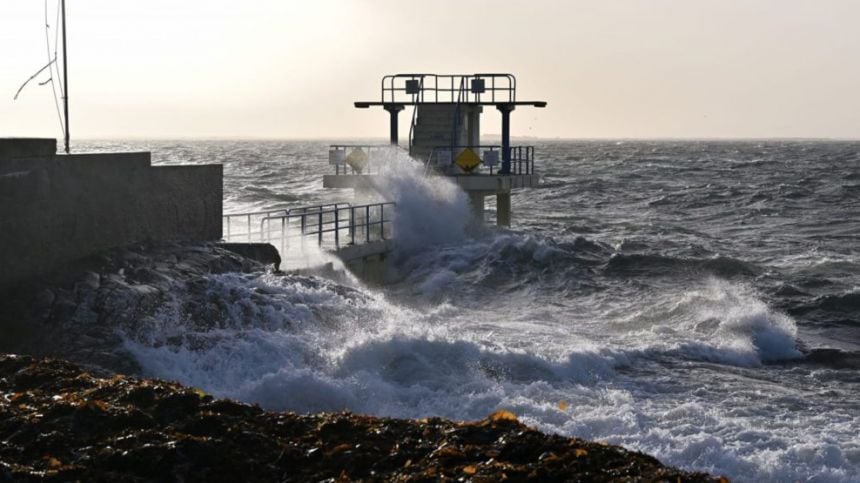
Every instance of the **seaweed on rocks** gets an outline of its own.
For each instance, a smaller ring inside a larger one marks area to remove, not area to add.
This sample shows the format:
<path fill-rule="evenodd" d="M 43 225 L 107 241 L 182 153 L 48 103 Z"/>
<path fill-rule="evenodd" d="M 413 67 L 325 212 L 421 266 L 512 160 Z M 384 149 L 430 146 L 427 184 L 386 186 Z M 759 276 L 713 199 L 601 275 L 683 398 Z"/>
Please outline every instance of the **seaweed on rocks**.
<path fill-rule="evenodd" d="M 97 377 L 66 361 L 0 354 L 0 480 L 163 481 L 515 481 L 722 481 L 703 473 L 689 473 L 665 466 L 651 456 L 610 445 L 541 433 L 520 423 L 513 414 L 501 410 L 478 422 L 456 422 L 437 418 L 406 420 L 362 416 L 344 412 L 303 415 L 262 411 L 259 407 L 214 398 L 196 389 L 165 381 L 121 376 Z"/>

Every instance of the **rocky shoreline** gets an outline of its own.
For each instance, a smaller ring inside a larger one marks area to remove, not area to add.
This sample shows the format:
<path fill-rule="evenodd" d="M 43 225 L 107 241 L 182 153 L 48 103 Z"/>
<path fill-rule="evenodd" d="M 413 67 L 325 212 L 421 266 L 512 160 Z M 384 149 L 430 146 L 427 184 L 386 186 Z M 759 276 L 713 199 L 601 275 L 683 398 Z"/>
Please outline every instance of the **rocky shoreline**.
<path fill-rule="evenodd" d="M 685 472 L 663 465 L 653 457 L 614 446 L 541 433 L 518 422 L 513 414 L 501 410 L 484 420 L 465 423 L 439 419 L 403 420 L 363 416 L 347 413 L 304 415 L 264 411 L 258 407 L 212 397 L 199 390 L 164 381 L 123 376 L 97 377 L 66 361 L 0 354 L 0 480 L 111 481 L 481 481 L 722 481 L 706 474 Z"/>

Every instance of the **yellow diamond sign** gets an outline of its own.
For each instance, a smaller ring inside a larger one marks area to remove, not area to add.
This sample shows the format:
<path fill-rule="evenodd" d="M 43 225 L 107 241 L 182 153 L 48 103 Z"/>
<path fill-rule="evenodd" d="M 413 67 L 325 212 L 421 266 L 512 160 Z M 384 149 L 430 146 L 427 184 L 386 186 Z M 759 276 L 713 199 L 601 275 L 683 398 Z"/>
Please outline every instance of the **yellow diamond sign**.
<path fill-rule="evenodd" d="M 480 157 L 470 148 L 466 148 L 456 157 L 455 162 L 458 166 L 466 172 L 471 172 L 475 168 L 480 165 L 481 161 Z"/>
<path fill-rule="evenodd" d="M 352 167 L 356 172 L 361 173 L 368 163 L 368 154 L 360 148 L 355 148 L 345 159 L 346 164 Z"/>

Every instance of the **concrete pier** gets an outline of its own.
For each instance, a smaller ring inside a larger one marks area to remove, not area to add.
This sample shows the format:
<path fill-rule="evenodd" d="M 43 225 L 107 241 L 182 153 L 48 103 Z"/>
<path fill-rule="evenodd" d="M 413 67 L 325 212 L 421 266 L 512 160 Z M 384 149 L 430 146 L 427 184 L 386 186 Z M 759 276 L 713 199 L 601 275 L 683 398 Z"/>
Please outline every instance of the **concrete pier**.
<path fill-rule="evenodd" d="M 511 195 L 509 191 L 505 193 L 499 193 L 496 195 L 497 203 L 497 225 L 502 226 L 510 227 L 511 223 Z"/>
<path fill-rule="evenodd" d="M 0 270 L 0 288 L 50 271 L 64 264 L 111 248 L 144 242 L 217 240 L 221 238 L 221 216 L 223 199 L 222 165 L 151 166 L 149 152 L 57 155 L 55 139 L 20 139 L 0 138 Z"/>
<path fill-rule="evenodd" d="M 477 221 L 483 222 L 484 218 L 485 208 L 485 200 L 486 192 L 478 191 L 472 191 L 468 193 L 473 214 Z"/>

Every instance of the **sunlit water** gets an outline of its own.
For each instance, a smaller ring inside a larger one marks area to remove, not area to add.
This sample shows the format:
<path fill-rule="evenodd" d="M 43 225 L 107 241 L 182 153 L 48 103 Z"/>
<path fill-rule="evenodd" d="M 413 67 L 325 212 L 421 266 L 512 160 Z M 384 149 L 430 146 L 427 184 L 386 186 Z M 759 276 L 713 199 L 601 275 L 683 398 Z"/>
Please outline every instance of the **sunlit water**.
<path fill-rule="evenodd" d="M 616 443 L 652 454 L 668 464 L 727 475 L 742 481 L 780 480 L 851 481 L 860 476 L 860 142 L 658 142 L 538 141 L 538 169 L 544 177 L 542 187 L 514 195 L 512 229 L 474 233 L 465 228 L 466 197 L 443 180 L 427 180 L 401 169 L 383 189 L 399 202 L 395 227 L 400 244 L 393 261 L 402 279 L 380 290 L 313 277 L 215 275 L 206 280 L 208 295 L 229 306 L 235 325 L 205 330 L 179 323 L 182 291 L 159 312 L 160 329 L 126 341 L 148 375 L 176 379 L 220 395 L 291 411 L 350 411 L 401 417 L 481 418 L 501 407 L 514 411 L 524 421 L 547 431 Z M 329 172 L 325 142 L 92 142 L 81 150 L 152 150 L 155 164 L 223 162 L 225 169 L 225 207 L 228 212 L 348 200 L 352 192 L 322 189 L 322 174 Z"/>

